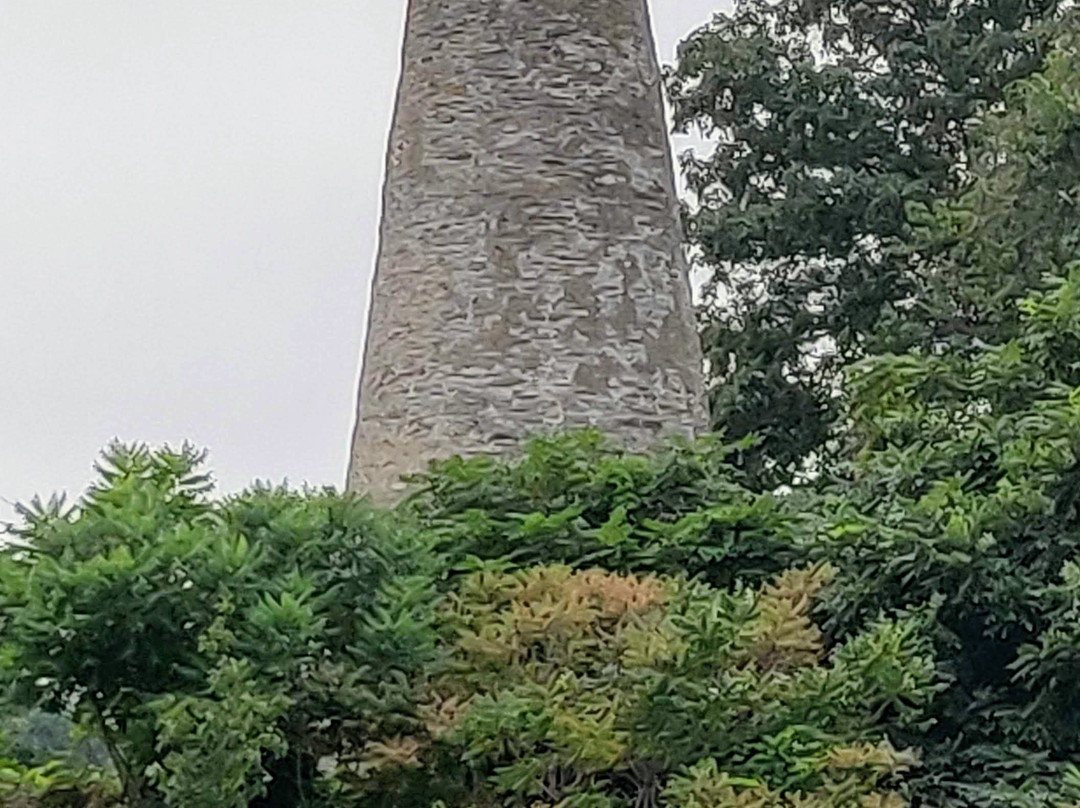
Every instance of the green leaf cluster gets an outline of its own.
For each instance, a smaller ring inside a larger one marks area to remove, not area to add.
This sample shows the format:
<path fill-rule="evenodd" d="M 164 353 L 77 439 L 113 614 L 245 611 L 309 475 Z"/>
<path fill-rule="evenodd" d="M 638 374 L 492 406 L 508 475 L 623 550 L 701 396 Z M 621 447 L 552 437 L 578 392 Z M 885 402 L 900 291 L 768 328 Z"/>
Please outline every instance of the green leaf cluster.
<path fill-rule="evenodd" d="M 184 806 L 243 805 L 274 787 L 301 794 L 316 774 L 319 759 L 399 721 L 396 713 L 416 700 L 410 675 L 422 667 L 434 652 L 432 558 L 419 537 L 358 501 L 328 492 L 259 488 L 222 502 L 207 499 L 208 479 L 199 469 L 203 455 L 187 447 L 179 451 L 114 446 L 104 455 L 100 481 L 74 509 L 38 505 L 25 510 L 24 525 L 0 559 L 0 623 L 8 652 L 4 672 L 16 700 L 67 715 L 93 732 L 106 745 L 130 806 L 157 806 L 162 798 Z"/>
<path fill-rule="evenodd" d="M 598 565 L 611 570 L 700 576 L 716 585 L 730 585 L 736 576 L 755 582 L 782 571 L 799 557 L 803 517 L 772 494 L 750 491 L 733 462 L 748 445 L 730 445 L 715 437 L 692 444 L 677 442 L 649 456 L 621 451 L 593 430 L 533 439 L 517 463 L 504 463 L 485 457 L 434 462 L 429 473 L 416 476 L 417 490 L 401 508 L 435 540 L 435 548 L 459 568 L 497 560 L 521 566 L 540 564 Z"/>

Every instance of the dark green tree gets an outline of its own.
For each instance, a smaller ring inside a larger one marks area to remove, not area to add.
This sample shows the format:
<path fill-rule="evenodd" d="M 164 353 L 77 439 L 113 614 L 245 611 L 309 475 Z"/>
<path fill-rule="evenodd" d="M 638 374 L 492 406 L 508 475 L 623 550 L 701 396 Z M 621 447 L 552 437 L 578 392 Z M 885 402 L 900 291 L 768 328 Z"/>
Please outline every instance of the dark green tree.
<path fill-rule="evenodd" d="M 1006 86 L 1041 68 L 1048 30 L 1039 24 L 1062 13 L 1060 0 L 778 0 L 738 0 L 732 14 L 719 16 L 684 42 L 667 82 L 678 131 L 699 129 L 713 140 L 714 151 L 684 158 L 684 171 L 695 203 L 686 215 L 689 242 L 711 274 L 704 287 L 703 338 L 712 378 L 711 403 L 714 423 L 735 439 L 754 432 L 761 441 L 745 458 L 746 467 L 764 486 L 787 480 L 806 459 L 828 453 L 837 411 L 836 390 L 839 369 L 864 355 L 928 345 L 959 332 L 969 339 L 997 332 L 1001 320 L 963 306 L 951 312 L 926 300 L 927 254 L 915 251 L 912 209 L 959 193 L 971 182 L 972 123 L 979 111 L 1001 103 Z"/>
<path fill-rule="evenodd" d="M 1078 609 L 1080 541 L 1080 253 L 1077 249 L 1076 193 L 1080 186 L 1080 36 L 1072 18 L 1057 30 L 1043 70 L 1008 87 L 1002 111 L 986 116 L 976 131 L 972 182 L 962 195 L 917 210 L 916 242 L 936 246 L 926 293 L 944 313 L 970 303 L 972 335 L 959 330 L 935 340 L 934 348 L 870 356 L 847 369 L 843 398 L 851 452 L 842 481 L 823 486 L 819 551 L 844 572 L 828 606 L 827 629 L 842 635 L 881 609 L 939 603 L 936 635 L 948 682 L 928 714 L 933 720 L 919 739 L 905 739 L 924 750 L 924 769 L 915 777 L 913 793 L 930 805 L 971 808 L 1034 808 L 1076 801 L 1080 654 Z"/>

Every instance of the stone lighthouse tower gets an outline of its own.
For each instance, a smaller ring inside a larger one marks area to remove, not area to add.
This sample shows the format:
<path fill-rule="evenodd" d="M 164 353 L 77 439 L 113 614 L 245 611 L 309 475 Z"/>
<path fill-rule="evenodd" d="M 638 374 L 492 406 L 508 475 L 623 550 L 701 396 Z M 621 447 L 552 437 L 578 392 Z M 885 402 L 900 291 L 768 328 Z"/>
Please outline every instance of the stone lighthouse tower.
<path fill-rule="evenodd" d="M 691 433 L 705 424 L 700 356 L 677 217 L 670 149 L 664 122 L 659 74 L 645 0 L 409 0 L 402 75 L 391 134 L 380 235 L 348 488 L 392 500 L 402 474 L 423 469 L 432 458 L 501 451 L 518 444 L 523 435 L 592 424 L 631 447 L 645 447 L 668 432 Z"/>

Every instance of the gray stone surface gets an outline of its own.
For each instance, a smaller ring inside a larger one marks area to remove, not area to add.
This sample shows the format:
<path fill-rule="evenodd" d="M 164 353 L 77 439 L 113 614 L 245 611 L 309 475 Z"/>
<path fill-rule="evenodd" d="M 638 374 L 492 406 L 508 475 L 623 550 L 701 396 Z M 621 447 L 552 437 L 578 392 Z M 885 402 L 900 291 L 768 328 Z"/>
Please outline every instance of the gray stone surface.
<path fill-rule="evenodd" d="M 691 433 L 705 423 L 699 347 L 695 336 L 686 267 L 681 251 L 670 149 L 663 120 L 658 70 L 645 0 L 410 0 L 402 75 L 389 150 L 383 217 L 348 486 L 385 501 L 397 495 L 400 474 L 421 469 L 433 457 L 503 451 L 527 435 L 578 425 L 596 425 L 632 447 L 644 448 L 665 432 Z"/>

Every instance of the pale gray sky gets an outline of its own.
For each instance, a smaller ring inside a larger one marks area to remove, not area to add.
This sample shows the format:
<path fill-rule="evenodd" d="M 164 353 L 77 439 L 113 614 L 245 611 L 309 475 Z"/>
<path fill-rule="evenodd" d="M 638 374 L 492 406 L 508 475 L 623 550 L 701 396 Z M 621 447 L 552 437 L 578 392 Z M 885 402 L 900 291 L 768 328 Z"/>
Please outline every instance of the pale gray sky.
<path fill-rule="evenodd" d="M 397 73 L 404 0 L 0 0 L 0 379 L 0 519 L 11 516 L 11 502 L 63 489 L 76 496 L 90 480 L 96 454 L 112 438 L 179 444 L 184 438 L 211 449 L 210 462 L 223 491 L 238 490 L 255 479 L 342 485 L 352 424 L 367 289 L 374 256 L 383 158 Z M 670 62 L 678 41 L 727 0 L 652 0 L 661 58 Z"/>

